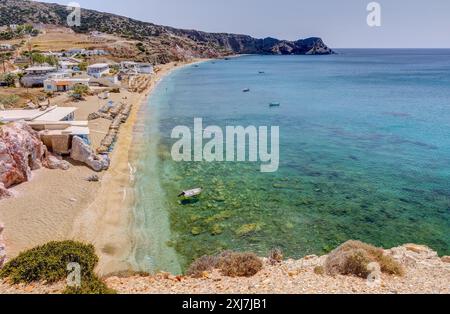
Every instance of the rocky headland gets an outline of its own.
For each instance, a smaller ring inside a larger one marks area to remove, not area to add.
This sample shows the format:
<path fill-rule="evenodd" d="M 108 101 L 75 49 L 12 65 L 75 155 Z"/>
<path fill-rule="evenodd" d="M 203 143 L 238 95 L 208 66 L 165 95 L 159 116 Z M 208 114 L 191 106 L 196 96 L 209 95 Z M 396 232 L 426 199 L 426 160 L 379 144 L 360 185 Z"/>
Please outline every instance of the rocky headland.
<path fill-rule="evenodd" d="M 89 33 L 95 31 L 119 36 L 127 40 L 133 40 L 138 42 L 134 49 L 136 53 L 135 57 L 145 61 L 157 64 L 186 60 L 190 58 L 212 58 L 237 54 L 316 55 L 331 54 L 335 53 L 320 38 L 314 37 L 292 41 L 275 39 L 270 37 L 262 39 L 240 34 L 220 33 L 210 33 L 201 31 L 181 29 L 144 22 L 121 16 L 86 9 L 82 9 L 81 14 L 82 24 L 71 29 L 78 33 Z M 0 5 L 1 16 L 0 26 L 14 24 L 22 24 L 26 23 L 52 25 L 66 27 L 68 11 L 65 6 L 55 4 L 32 1 L 14 0 L 1 0 Z M 105 46 L 105 48 L 115 52 L 113 43 Z M 132 52 L 128 51 L 124 54 L 128 57 L 132 56 Z"/>

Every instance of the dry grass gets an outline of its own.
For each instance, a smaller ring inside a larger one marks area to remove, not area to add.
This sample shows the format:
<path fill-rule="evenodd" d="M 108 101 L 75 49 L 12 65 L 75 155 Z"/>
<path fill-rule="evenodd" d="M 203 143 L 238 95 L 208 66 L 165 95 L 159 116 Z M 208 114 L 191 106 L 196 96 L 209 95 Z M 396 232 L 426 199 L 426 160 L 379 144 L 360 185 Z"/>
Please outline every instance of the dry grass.
<path fill-rule="evenodd" d="M 257 274 L 263 267 L 261 259 L 252 253 L 243 253 L 228 251 L 227 251 L 215 256 L 203 256 L 192 263 L 187 272 L 187 275 L 195 278 L 199 278 L 203 276 L 205 272 L 212 271 L 213 269 L 217 269 L 221 271 L 222 275 L 230 277 L 251 277 Z"/>
<path fill-rule="evenodd" d="M 187 275 L 195 278 L 198 278 L 202 277 L 204 272 L 207 272 L 212 270 L 216 268 L 217 266 L 218 260 L 217 256 L 208 256 L 206 255 L 201 257 L 192 263 L 189 268 L 187 272 Z"/>
<path fill-rule="evenodd" d="M 55 51 L 68 50 L 74 48 L 92 49 L 104 47 L 105 43 L 97 43 L 91 39 L 88 35 L 74 33 L 68 29 L 62 28 L 55 28 L 53 29 L 47 29 L 45 33 L 40 35 L 35 38 L 31 39 L 30 43 L 34 49 L 42 51 Z"/>
<path fill-rule="evenodd" d="M 348 241 L 330 253 L 325 263 L 325 269 L 328 274 L 333 275 L 339 274 L 346 275 L 355 275 L 366 279 L 370 272 L 367 268 L 368 264 L 375 262 L 379 264 L 382 272 L 384 273 L 402 276 L 404 273 L 402 266 L 389 256 L 384 255 L 383 250 L 359 241 Z"/>
<path fill-rule="evenodd" d="M 19 99 L 17 103 L 14 107 L 15 108 L 22 108 L 26 106 L 27 102 L 31 100 L 35 103 L 38 103 L 40 99 L 41 100 L 45 99 L 46 98 L 46 94 L 44 93 L 42 88 L 32 88 L 28 89 L 24 88 L 11 88 L 5 87 L 7 88 L 0 88 L 0 96 L 18 95 Z M 6 109 L 10 109 L 12 108 L 8 108 Z"/>

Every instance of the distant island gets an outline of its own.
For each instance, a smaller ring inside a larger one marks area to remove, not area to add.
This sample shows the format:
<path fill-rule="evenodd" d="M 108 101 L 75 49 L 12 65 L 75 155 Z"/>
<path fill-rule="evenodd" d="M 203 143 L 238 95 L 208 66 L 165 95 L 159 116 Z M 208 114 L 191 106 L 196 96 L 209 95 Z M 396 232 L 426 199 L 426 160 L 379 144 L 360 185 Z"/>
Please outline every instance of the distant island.
<path fill-rule="evenodd" d="M 82 33 L 99 32 L 117 35 L 132 40 L 137 40 L 141 42 L 137 48 L 143 53 L 142 62 L 165 63 L 191 57 L 202 58 L 220 57 L 235 54 L 262 54 L 285 55 L 325 55 L 335 53 L 320 38 L 314 37 L 293 41 L 281 40 L 273 38 L 258 39 L 247 35 L 220 33 L 210 33 L 194 30 L 185 30 L 144 22 L 121 16 L 82 8 L 81 15 L 82 22 L 80 27 L 71 27 L 75 32 Z M 60 26 L 67 26 L 67 18 L 68 12 L 65 6 L 53 4 L 19 0 L 1 0 L 0 5 L 0 26 L 4 26 L 30 23 Z"/>

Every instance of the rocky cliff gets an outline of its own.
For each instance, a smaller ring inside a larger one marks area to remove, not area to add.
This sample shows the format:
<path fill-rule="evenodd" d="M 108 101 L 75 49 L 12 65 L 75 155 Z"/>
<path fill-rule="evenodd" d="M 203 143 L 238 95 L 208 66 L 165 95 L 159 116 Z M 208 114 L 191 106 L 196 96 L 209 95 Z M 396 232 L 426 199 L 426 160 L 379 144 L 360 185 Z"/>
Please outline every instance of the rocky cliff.
<path fill-rule="evenodd" d="M 39 134 L 24 122 L 17 122 L 8 124 L 0 127 L 0 199 L 10 197 L 11 193 L 6 189 L 12 186 L 30 180 L 31 176 L 31 171 L 38 169 L 44 166 L 51 169 L 68 169 L 68 163 L 49 153 L 40 139 Z"/>
<path fill-rule="evenodd" d="M 320 38 L 314 37 L 302 40 L 294 41 L 279 40 L 274 38 L 257 39 L 250 36 L 224 33 L 210 33 L 199 31 L 178 29 L 144 22 L 112 14 L 83 9 L 81 13 L 82 22 L 80 27 L 72 27 L 77 32 L 84 33 L 95 31 L 118 35 L 125 38 L 142 41 L 142 52 L 160 63 L 177 60 L 180 56 L 211 57 L 223 56 L 233 54 L 333 54 L 332 50 L 326 46 Z M 0 0 L 0 25 L 32 23 L 66 26 L 66 21 L 68 13 L 65 6 L 21 0 Z"/>

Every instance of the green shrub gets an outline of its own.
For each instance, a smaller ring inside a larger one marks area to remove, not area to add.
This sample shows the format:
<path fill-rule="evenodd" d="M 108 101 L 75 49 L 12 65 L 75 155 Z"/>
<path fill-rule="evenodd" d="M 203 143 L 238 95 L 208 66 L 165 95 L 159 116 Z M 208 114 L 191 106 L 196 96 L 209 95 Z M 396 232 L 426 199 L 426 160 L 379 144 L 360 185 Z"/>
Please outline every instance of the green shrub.
<path fill-rule="evenodd" d="M 95 252 L 94 246 L 72 241 L 64 241 L 62 242 L 52 242 L 37 247 L 22 253 L 17 257 L 7 263 L 0 271 L 0 278 L 9 280 L 13 284 L 38 282 L 53 283 L 58 282 L 66 279 L 69 273 L 66 266 L 70 263 L 79 263 L 81 270 L 81 282 L 82 286 L 79 288 L 67 288 L 65 293 L 108 293 L 113 292 L 94 274 L 94 269 L 98 262 L 98 258 Z"/>
<path fill-rule="evenodd" d="M 367 267 L 370 263 L 375 262 L 379 264 L 382 272 L 402 276 L 404 273 L 402 266 L 391 257 L 385 255 L 382 249 L 373 246 L 359 241 L 348 241 L 340 246 L 329 254 L 325 263 L 325 268 L 328 274 L 333 275 L 337 274 L 348 275 L 355 275 L 366 279 L 370 272 Z"/>
<path fill-rule="evenodd" d="M 20 99 L 19 96 L 15 95 L 0 95 L 0 105 L 6 106 L 4 107 L 6 108 L 13 107 L 18 103 Z"/>

